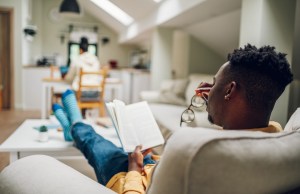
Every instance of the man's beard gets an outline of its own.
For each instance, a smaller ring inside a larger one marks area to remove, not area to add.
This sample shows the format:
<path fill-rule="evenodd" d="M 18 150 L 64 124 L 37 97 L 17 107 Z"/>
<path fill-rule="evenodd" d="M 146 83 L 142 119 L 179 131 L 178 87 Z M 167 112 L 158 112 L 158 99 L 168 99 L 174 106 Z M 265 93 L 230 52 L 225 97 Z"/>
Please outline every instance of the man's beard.
<path fill-rule="evenodd" d="M 214 122 L 212 117 L 209 113 L 208 116 L 208 121 L 212 124 L 214 124 Z"/>

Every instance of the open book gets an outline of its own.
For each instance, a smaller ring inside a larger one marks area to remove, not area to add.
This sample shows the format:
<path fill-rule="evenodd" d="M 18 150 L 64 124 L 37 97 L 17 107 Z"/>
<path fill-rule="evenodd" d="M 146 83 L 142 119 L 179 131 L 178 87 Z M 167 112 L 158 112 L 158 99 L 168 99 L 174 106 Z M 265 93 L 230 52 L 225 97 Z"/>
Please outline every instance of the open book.
<path fill-rule="evenodd" d="M 149 107 L 147 102 L 140 102 L 128 105 L 125 105 L 125 103 L 119 100 L 113 100 L 115 101 L 106 103 L 106 107 L 111 118 L 115 129 L 118 135 L 123 148 L 125 152 L 133 152 L 137 145 L 142 145 L 142 150 L 154 147 L 160 145 L 164 143 L 164 139 L 159 128 Z"/>

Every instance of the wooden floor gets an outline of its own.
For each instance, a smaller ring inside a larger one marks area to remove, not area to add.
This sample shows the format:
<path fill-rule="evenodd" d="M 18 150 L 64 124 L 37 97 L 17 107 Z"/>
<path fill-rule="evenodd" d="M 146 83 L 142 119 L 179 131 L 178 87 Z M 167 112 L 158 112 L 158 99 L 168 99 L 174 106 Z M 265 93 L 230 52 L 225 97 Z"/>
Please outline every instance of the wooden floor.
<path fill-rule="evenodd" d="M 13 133 L 22 122 L 27 119 L 32 118 L 30 119 L 40 118 L 40 111 L 31 111 L 13 110 L 4 110 L 0 111 L 0 144 L 6 140 L 9 135 Z M 8 165 L 9 159 L 9 157 L 8 153 L 6 153 L 0 152 L 0 173 L 4 167 Z"/>

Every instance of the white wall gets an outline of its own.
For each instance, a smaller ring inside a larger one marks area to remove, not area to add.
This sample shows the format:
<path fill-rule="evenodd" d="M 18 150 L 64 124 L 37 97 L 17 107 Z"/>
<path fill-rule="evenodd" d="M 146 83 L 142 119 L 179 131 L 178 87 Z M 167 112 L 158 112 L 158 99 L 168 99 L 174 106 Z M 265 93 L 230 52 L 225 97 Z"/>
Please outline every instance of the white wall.
<path fill-rule="evenodd" d="M 173 30 L 165 28 L 157 28 L 154 33 L 153 35 L 152 46 L 151 67 L 151 89 L 159 89 L 161 82 L 166 79 L 170 79 L 171 78 L 171 74 L 172 52 L 172 42 Z"/>
<path fill-rule="evenodd" d="M 172 70 L 174 73 L 175 78 L 186 78 L 188 75 L 189 60 L 190 44 L 190 35 L 185 32 L 181 30 L 175 30 L 173 36 L 173 41 L 172 58 L 172 62 L 171 67 L 172 65 Z"/>
<path fill-rule="evenodd" d="M 196 73 L 200 73 L 215 74 L 221 65 L 225 63 L 224 57 L 220 56 L 215 52 L 202 43 L 192 36 L 180 30 L 176 30 L 164 28 L 157 28 L 153 35 L 152 48 L 152 56 L 151 79 L 151 85 L 152 89 L 158 89 L 162 81 L 168 79 L 172 78 L 172 71 L 175 71 L 175 78 L 186 78 L 189 74 Z"/>
<path fill-rule="evenodd" d="M 242 2 L 241 15 L 240 36 L 239 42 L 239 46 L 242 46 L 248 43 L 254 44 L 255 45 L 259 45 L 260 41 L 262 24 L 263 4 L 264 0 L 243 0 Z"/>
<path fill-rule="evenodd" d="M 292 67 L 294 75 L 294 78 L 300 80 L 300 57 L 299 53 L 300 49 L 300 0 L 297 0 L 295 22 L 294 40 L 293 54 L 292 59 L 293 66 Z"/>
<path fill-rule="evenodd" d="M 289 109 L 289 117 L 299 106 L 300 108 L 300 57 L 299 53 L 300 47 L 300 0 L 297 0 L 296 11 L 295 21 L 294 40 L 293 50 L 292 63 L 292 68 L 294 76 L 294 80 L 291 85 L 290 90 Z"/>
<path fill-rule="evenodd" d="M 22 72 L 21 73 L 23 61 L 21 60 L 26 60 L 25 54 L 24 56 L 23 54 L 23 50 L 29 50 L 29 49 L 25 47 L 28 46 L 25 39 L 24 38 L 23 30 L 26 25 L 26 21 L 28 13 L 27 6 L 26 7 L 27 0 L 22 1 L 18 0 L 0 0 L 0 6 L 3 7 L 12 8 L 13 10 L 13 60 L 12 65 L 13 63 L 14 85 L 14 104 L 15 108 L 21 108 L 22 106 L 22 92 L 21 88 Z"/>
<path fill-rule="evenodd" d="M 31 13 L 31 0 L 26 0 L 22 1 L 22 11 L 23 15 L 22 20 L 22 29 L 24 30 L 29 23 L 31 19 L 30 17 Z M 32 52 L 31 47 L 31 42 L 27 40 L 25 39 L 27 38 L 22 38 L 22 64 L 26 64 L 30 62 L 30 57 Z M 22 33 L 23 37 L 25 37 L 24 32 Z"/>
<path fill-rule="evenodd" d="M 214 75 L 218 70 L 226 61 L 224 61 L 224 56 L 220 56 L 215 52 L 195 38 L 191 36 L 190 39 L 190 47 L 189 52 L 190 50 L 189 57 L 189 74 L 196 73 L 201 73 L 212 74 Z"/>
<path fill-rule="evenodd" d="M 67 49 L 69 24 L 73 24 L 74 26 L 87 27 L 85 30 L 89 27 L 97 26 L 99 34 L 98 55 L 100 59 L 101 64 L 107 64 L 109 60 L 113 59 L 118 61 L 120 66 L 128 66 L 128 58 L 133 46 L 120 45 L 118 42 L 118 38 L 116 33 L 109 28 L 104 24 L 100 22 L 88 13 L 85 11 L 83 17 L 75 18 L 64 18 L 60 20 L 56 21 L 50 18 L 50 11 L 54 9 L 59 7 L 61 0 L 33 0 L 33 16 L 32 23 L 38 26 L 39 31 L 37 36 L 33 43 L 32 42 L 33 52 L 31 58 L 32 63 L 35 63 L 35 59 L 43 55 L 47 56 L 51 56 L 55 53 L 60 53 L 67 61 Z M 104 36 L 109 37 L 110 41 L 108 44 L 104 45 L 101 44 L 101 38 Z M 64 42 L 65 43 L 61 43 L 60 36 L 64 34 L 66 38 Z"/>
<path fill-rule="evenodd" d="M 22 65 L 33 64 L 34 64 L 37 59 L 34 57 L 39 57 L 43 55 L 43 51 L 42 47 L 43 39 L 43 16 L 42 18 L 43 12 L 43 0 L 31 0 L 32 2 L 32 8 L 31 6 L 32 11 L 31 13 L 32 15 L 31 24 L 33 24 L 37 26 L 38 28 L 37 33 L 32 44 L 31 45 L 31 49 L 30 62 L 26 64 L 26 63 Z"/>
<path fill-rule="evenodd" d="M 242 7 L 241 29 L 240 34 L 240 46 L 250 43 L 258 46 L 262 46 L 268 44 L 275 46 L 277 49 L 277 51 L 283 52 L 288 54 L 287 59 L 291 62 L 293 43 L 294 28 L 295 6 L 295 0 L 286 1 L 276 0 L 243 0 Z M 285 91 L 282 95 L 277 102 L 271 115 L 271 119 L 280 122 L 284 126 L 286 123 L 288 114 L 289 92 L 289 87 L 287 87 Z"/>

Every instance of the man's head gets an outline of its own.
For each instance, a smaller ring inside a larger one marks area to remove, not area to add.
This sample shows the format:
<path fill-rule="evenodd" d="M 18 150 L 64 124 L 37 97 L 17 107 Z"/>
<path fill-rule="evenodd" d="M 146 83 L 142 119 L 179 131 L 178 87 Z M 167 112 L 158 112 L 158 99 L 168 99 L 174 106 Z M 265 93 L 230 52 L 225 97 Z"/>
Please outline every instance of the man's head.
<path fill-rule="evenodd" d="M 266 46 L 258 48 L 249 44 L 243 48 L 237 49 L 228 55 L 228 61 L 219 70 L 215 76 L 212 88 L 209 94 L 208 105 L 209 120 L 212 122 L 225 128 L 250 127 L 261 127 L 267 124 L 276 101 L 283 92 L 285 88 L 293 79 L 289 64 L 286 58 L 286 54 L 276 52 L 274 47 Z M 256 121 L 256 123 L 248 123 Z"/>
<path fill-rule="evenodd" d="M 89 51 L 88 50 L 88 39 L 86 37 L 82 37 L 80 41 L 79 48 L 80 46 L 81 53 Z"/>

